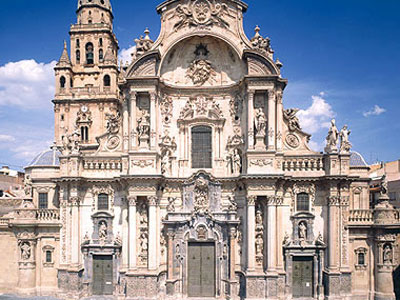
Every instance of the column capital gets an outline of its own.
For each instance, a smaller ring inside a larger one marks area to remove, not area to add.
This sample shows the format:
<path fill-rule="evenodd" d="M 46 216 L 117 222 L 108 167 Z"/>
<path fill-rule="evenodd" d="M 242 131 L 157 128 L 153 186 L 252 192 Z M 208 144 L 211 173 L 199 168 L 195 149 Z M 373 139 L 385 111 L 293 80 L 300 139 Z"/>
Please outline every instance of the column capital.
<path fill-rule="evenodd" d="M 339 206 L 340 202 L 340 197 L 338 196 L 328 196 L 327 201 L 328 202 L 328 206 Z"/>
<path fill-rule="evenodd" d="M 247 92 L 250 100 L 250 97 L 252 101 L 255 95 L 255 90 L 248 90 Z"/>
<path fill-rule="evenodd" d="M 153 91 L 150 91 L 149 94 L 150 95 L 150 99 L 151 101 L 155 101 L 157 96 L 157 93 Z"/>
<path fill-rule="evenodd" d="M 137 196 L 134 196 L 132 195 L 127 197 L 127 201 L 130 207 L 131 206 L 136 206 L 137 204 Z"/>
<path fill-rule="evenodd" d="M 77 196 L 73 196 L 69 198 L 69 200 L 72 206 L 79 206 L 81 201 L 81 199 Z"/>
<path fill-rule="evenodd" d="M 148 196 L 150 197 L 146 197 L 148 198 L 148 202 L 149 206 L 157 206 L 159 203 L 159 198 L 156 196 Z"/>
<path fill-rule="evenodd" d="M 250 206 L 255 206 L 255 203 L 257 199 L 257 196 L 253 195 L 249 196 L 247 196 L 247 205 Z"/>

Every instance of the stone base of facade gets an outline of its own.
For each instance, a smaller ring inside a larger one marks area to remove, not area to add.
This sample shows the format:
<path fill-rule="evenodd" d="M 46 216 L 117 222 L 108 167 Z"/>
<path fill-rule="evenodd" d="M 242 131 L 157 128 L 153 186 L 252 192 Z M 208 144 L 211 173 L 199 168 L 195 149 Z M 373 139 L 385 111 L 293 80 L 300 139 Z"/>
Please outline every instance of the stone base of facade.
<path fill-rule="evenodd" d="M 325 300 L 335 300 L 350 299 L 351 297 L 352 286 L 351 279 L 351 273 L 327 273 L 323 272 L 324 280 Z"/>
<path fill-rule="evenodd" d="M 58 279 L 59 297 L 65 299 L 78 299 L 89 295 L 88 285 L 84 284 L 82 279 L 83 277 L 83 270 L 78 271 L 62 270 L 60 269 L 58 272 Z"/>
<path fill-rule="evenodd" d="M 125 295 L 127 299 L 158 299 L 159 294 L 163 294 L 165 297 L 166 289 L 162 290 L 161 286 L 165 286 L 165 284 L 161 285 L 159 280 L 159 276 L 153 275 L 155 276 L 148 275 L 144 276 L 136 275 L 126 275 L 124 278 L 126 282 Z"/>

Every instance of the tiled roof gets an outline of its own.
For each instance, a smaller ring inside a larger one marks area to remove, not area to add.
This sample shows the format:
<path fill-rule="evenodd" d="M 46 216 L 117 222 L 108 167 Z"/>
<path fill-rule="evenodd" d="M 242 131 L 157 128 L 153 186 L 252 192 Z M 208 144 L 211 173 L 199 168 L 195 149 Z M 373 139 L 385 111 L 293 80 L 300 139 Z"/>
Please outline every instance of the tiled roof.
<path fill-rule="evenodd" d="M 356 152 L 351 152 L 350 159 L 350 166 L 354 167 L 359 166 L 365 167 L 368 166 L 368 165 L 365 160 L 360 153 Z"/>
<path fill-rule="evenodd" d="M 37 166 L 59 166 L 60 164 L 59 157 L 61 153 L 54 147 L 52 149 L 46 150 L 37 155 L 29 165 L 28 167 Z"/>

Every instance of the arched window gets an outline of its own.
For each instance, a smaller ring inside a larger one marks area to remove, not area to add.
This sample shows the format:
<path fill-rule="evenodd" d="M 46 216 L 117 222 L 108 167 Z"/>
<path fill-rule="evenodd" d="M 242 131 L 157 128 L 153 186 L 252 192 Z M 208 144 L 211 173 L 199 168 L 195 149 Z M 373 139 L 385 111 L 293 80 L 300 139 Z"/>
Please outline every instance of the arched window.
<path fill-rule="evenodd" d="M 88 142 L 89 140 L 89 128 L 86 126 L 82 126 L 81 129 L 81 141 L 84 142 Z"/>
<path fill-rule="evenodd" d="M 309 195 L 306 193 L 301 193 L 297 195 L 297 211 L 309 211 L 310 207 Z"/>
<path fill-rule="evenodd" d="M 98 210 L 108 210 L 109 208 L 109 198 L 107 194 L 99 194 L 98 197 Z"/>
<path fill-rule="evenodd" d="M 212 129 L 207 126 L 197 126 L 192 128 L 192 168 L 212 168 Z"/>
<path fill-rule="evenodd" d="M 103 60 L 104 56 L 103 54 L 103 50 L 101 48 L 99 51 L 99 60 Z"/>
<path fill-rule="evenodd" d="M 102 47 L 103 45 L 103 40 L 101 37 L 99 40 L 99 46 Z"/>
<path fill-rule="evenodd" d="M 72 89 L 73 85 L 73 79 L 71 77 L 70 82 L 70 86 Z"/>
<path fill-rule="evenodd" d="M 76 39 L 76 48 L 79 48 L 80 46 L 80 40 L 78 39 Z"/>
<path fill-rule="evenodd" d="M 90 65 L 93 64 L 94 64 L 94 56 L 93 54 L 94 48 L 92 43 L 87 43 L 85 49 L 86 47 L 86 63 Z"/>
<path fill-rule="evenodd" d="M 104 86 L 106 87 L 110 87 L 111 85 L 111 80 L 109 75 L 105 75 L 104 78 Z"/>
<path fill-rule="evenodd" d="M 67 79 L 63 76 L 61 76 L 60 79 L 60 88 L 65 88 L 66 80 Z"/>
<path fill-rule="evenodd" d="M 80 64 L 80 50 L 76 50 L 76 63 L 79 64 Z"/>

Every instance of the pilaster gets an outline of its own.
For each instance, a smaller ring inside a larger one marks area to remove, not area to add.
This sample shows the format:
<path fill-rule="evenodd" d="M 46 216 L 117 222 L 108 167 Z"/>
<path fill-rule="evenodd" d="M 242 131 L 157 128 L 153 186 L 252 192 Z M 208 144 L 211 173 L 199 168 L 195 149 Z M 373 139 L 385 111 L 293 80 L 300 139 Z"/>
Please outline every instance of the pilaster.
<path fill-rule="evenodd" d="M 268 141 L 267 146 L 268 150 L 271 151 L 275 150 L 276 144 L 275 145 L 276 127 L 276 96 L 274 91 L 268 91 L 268 120 L 267 141 Z"/>
<path fill-rule="evenodd" d="M 148 196 L 149 218 L 149 239 L 148 266 L 149 270 L 156 270 L 157 268 L 157 233 L 157 227 L 158 229 L 157 222 L 158 224 L 157 217 L 157 206 L 159 202 L 159 199 L 155 196 L 150 196 L 149 198 Z"/>
<path fill-rule="evenodd" d="M 255 271 L 255 216 L 255 203 L 257 199 L 257 196 L 248 196 L 247 199 L 247 272 L 250 273 Z"/>
<path fill-rule="evenodd" d="M 254 99 L 255 93 L 253 90 L 249 90 L 248 93 L 248 103 L 247 107 L 248 113 L 248 135 L 247 133 L 248 138 L 247 141 L 248 145 L 248 149 L 250 150 L 254 149 Z"/>
<path fill-rule="evenodd" d="M 136 219 L 137 209 L 136 205 L 137 203 L 137 197 L 132 195 L 127 197 L 129 208 L 128 207 L 129 225 L 129 270 L 136 270 L 137 268 L 137 238 L 136 227 L 137 223 Z"/>

